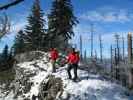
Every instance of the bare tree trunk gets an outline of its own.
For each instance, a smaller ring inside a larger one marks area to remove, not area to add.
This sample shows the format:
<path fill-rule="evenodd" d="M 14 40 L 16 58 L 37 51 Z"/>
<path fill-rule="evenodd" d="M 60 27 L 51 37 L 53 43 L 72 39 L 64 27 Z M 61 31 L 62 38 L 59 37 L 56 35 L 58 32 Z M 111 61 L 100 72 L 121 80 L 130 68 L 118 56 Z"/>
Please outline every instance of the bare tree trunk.
<path fill-rule="evenodd" d="M 83 58 L 82 51 L 82 43 L 83 45 L 82 40 L 82 36 L 80 34 L 80 52 L 81 62 Z"/>
<path fill-rule="evenodd" d="M 114 55 L 115 61 L 115 66 L 117 66 L 117 61 L 118 63 L 117 58 L 117 49 L 115 47 L 115 57 Z"/>
<path fill-rule="evenodd" d="M 100 45 L 99 43 L 100 47 L 100 61 L 103 62 L 103 57 L 102 53 L 103 49 L 102 38 L 100 34 L 99 36 L 99 41 Z"/>
<path fill-rule="evenodd" d="M 130 33 L 128 33 L 128 40 L 127 38 L 128 42 L 128 61 L 131 65 L 133 57 L 132 56 L 132 34 Z"/>
<path fill-rule="evenodd" d="M 95 58 L 97 61 L 97 51 L 95 49 Z"/>
<path fill-rule="evenodd" d="M 125 64 L 125 48 L 124 41 L 124 37 L 122 37 L 122 45 L 123 51 L 122 49 L 123 54 L 122 52 L 123 57 L 122 57 Z"/>
<path fill-rule="evenodd" d="M 93 58 L 93 32 L 94 32 L 93 28 L 93 24 L 91 24 L 91 58 Z"/>
<path fill-rule="evenodd" d="M 113 49 L 111 44 L 110 51 L 111 57 L 110 55 L 111 59 L 111 75 L 113 72 Z"/>
<path fill-rule="evenodd" d="M 84 52 L 84 61 L 87 62 L 87 60 L 86 49 Z"/>
<path fill-rule="evenodd" d="M 118 34 L 115 34 L 116 44 L 116 52 L 117 64 L 121 63 L 120 62 L 120 53 L 119 40 L 120 38 Z"/>

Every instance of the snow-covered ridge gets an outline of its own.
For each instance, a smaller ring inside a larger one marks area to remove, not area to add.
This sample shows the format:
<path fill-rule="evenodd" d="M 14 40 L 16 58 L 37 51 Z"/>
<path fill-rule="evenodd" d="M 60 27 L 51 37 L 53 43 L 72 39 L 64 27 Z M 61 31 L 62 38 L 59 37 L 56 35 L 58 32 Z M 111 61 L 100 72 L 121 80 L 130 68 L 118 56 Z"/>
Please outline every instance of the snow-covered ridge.
<path fill-rule="evenodd" d="M 36 99 L 34 100 L 40 100 L 38 95 L 39 95 L 40 90 L 40 86 L 44 81 L 47 82 L 48 80 L 47 76 L 52 75 L 56 77 L 54 78 L 59 78 L 62 80 L 63 84 L 63 91 L 60 91 L 54 100 L 133 100 L 133 96 L 128 96 L 125 94 L 126 90 L 122 87 L 121 86 L 106 80 L 100 76 L 91 74 L 86 71 L 80 70 L 78 70 L 79 82 L 73 82 L 73 81 L 68 79 L 66 68 L 67 68 L 67 65 L 63 67 L 59 68 L 58 68 L 56 73 L 53 73 L 51 72 L 52 68 L 48 58 L 48 54 L 44 53 L 44 55 L 42 58 L 38 60 L 34 60 L 29 62 L 25 62 L 18 64 L 16 68 L 16 72 L 17 72 L 15 85 L 19 87 L 18 89 L 17 87 L 14 93 L 13 90 L 8 96 L 3 99 L 4 98 L 0 98 L 0 100 L 24 100 L 24 98 L 27 98 L 28 100 L 32 100 L 34 95 Z M 26 84 L 21 85 L 23 79 L 26 83 Z M 29 88 L 29 90 L 24 90 L 27 88 Z M 16 93 L 16 92 L 20 92 L 20 94 Z M 16 98 L 13 97 L 16 95 Z M 29 85 L 29 87 L 26 86 Z"/>

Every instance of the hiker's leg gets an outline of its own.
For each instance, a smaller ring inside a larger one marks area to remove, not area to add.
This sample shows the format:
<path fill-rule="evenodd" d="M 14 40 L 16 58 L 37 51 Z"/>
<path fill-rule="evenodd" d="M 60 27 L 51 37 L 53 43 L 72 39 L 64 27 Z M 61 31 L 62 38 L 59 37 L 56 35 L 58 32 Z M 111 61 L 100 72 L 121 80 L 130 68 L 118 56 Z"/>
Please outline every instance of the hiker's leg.
<path fill-rule="evenodd" d="M 52 72 L 56 72 L 55 64 L 55 60 L 53 60 L 52 63 Z"/>
<path fill-rule="evenodd" d="M 72 64 L 69 64 L 67 70 L 69 79 L 73 78 L 72 77 L 71 74 Z"/>
<path fill-rule="evenodd" d="M 74 80 L 78 79 L 77 78 L 77 72 L 78 64 L 73 64 L 74 72 Z"/>

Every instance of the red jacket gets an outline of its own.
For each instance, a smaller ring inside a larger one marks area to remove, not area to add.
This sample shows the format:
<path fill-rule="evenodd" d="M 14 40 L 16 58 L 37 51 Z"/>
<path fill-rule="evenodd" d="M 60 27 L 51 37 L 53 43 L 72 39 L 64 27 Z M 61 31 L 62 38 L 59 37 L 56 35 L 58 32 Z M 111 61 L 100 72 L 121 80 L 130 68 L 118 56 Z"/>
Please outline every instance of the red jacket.
<path fill-rule="evenodd" d="M 79 63 L 80 59 L 80 58 L 78 54 L 76 54 L 76 63 Z"/>
<path fill-rule="evenodd" d="M 71 64 L 75 64 L 79 62 L 79 56 L 75 53 L 70 53 L 68 56 L 67 62 Z"/>
<path fill-rule="evenodd" d="M 58 54 L 57 50 L 51 50 L 50 53 L 50 57 L 52 60 L 56 60 L 58 58 Z"/>

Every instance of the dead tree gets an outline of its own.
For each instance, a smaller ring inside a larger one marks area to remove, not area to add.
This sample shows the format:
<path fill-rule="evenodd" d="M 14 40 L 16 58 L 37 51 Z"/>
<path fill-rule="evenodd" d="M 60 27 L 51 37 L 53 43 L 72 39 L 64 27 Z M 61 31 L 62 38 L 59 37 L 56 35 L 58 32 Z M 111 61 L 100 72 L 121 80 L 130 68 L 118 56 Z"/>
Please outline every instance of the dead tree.
<path fill-rule="evenodd" d="M 99 36 L 99 41 L 100 53 L 100 61 L 103 62 L 103 52 L 102 54 L 103 49 L 102 38 L 100 34 Z"/>
<path fill-rule="evenodd" d="M 91 58 L 93 58 L 93 33 L 94 35 L 93 31 L 94 32 L 93 28 L 93 24 L 91 24 L 91 29 L 90 27 L 91 33 Z"/>
<path fill-rule="evenodd" d="M 84 52 L 84 61 L 87 62 L 87 58 L 86 49 Z"/>
<path fill-rule="evenodd" d="M 2 15 L 0 18 L 0 40 L 5 34 L 9 33 L 10 29 L 10 22 L 8 17 L 5 13 L 3 17 Z"/>
<path fill-rule="evenodd" d="M 114 70 L 113 68 L 114 74 L 113 72 L 115 79 L 118 79 L 119 72 L 118 65 L 119 64 L 118 61 L 118 57 L 117 48 L 113 49 L 115 50 L 115 56 L 114 54 L 115 63 Z"/>
<path fill-rule="evenodd" d="M 25 0 L 9 0 L 12 1 L 4 5 L 0 6 L 0 10 L 8 9 L 8 8 L 16 5 L 24 1 Z"/>
<path fill-rule="evenodd" d="M 82 36 L 80 34 L 80 53 L 81 61 L 83 57 L 82 52 L 82 46 L 83 42 L 82 44 L 83 40 L 82 42 Z"/>
<path fill-rule="evenodd" d="M 114 48 L 114 62 L 116 67 L 118 64 L 117 54 L 117 50 L 118 49 Z"/>
<path fill-rule="evenodd" d="M 122 35 L 122 56 L 124 63 L 125 61 L 125 45 L 124 42 L 125 44 L 124 38 Z"/>
<path fill-rule="evenodd" d="M 98 57 L 97 56 L 97 51 L 95 49 L 95 59 L 96 61 Z"/>
<path fill-rule="evenodd" d="M 118 34 L 115 34 L 116 47 L 116 52 L 115 50 L 116 56 L 115 54 L 116 58 L 116 63 L 119 64 L 120 62 L 120 49 L 119 45 L 120 37 Z"/>
<path fill-rule="evenodd" d="M 129 31 L 127 39 L 128 41 L 128 60 L 129 64 L 132 64 L 133 57 L 132 44 L 132 35 Z"/>
<path fill-rule="evenodd" d="M 110 52 L 111 62 L 111 75 L 113 72 L 113 49 L 111 44 L 110 48 Z"/>
<path fill-rule="evenodd" d="M 115 78 L 118 80 L 120 80 L 120 73 L 121 69 L 119 67 L 120 62 L 121 58 L 120 51 L 120 44 L 119 46 L 120 42 L 119 44 L 120 40 L 120 36 L 117 34 L 115 34 L 116 47 L 115 50 Z"/>

